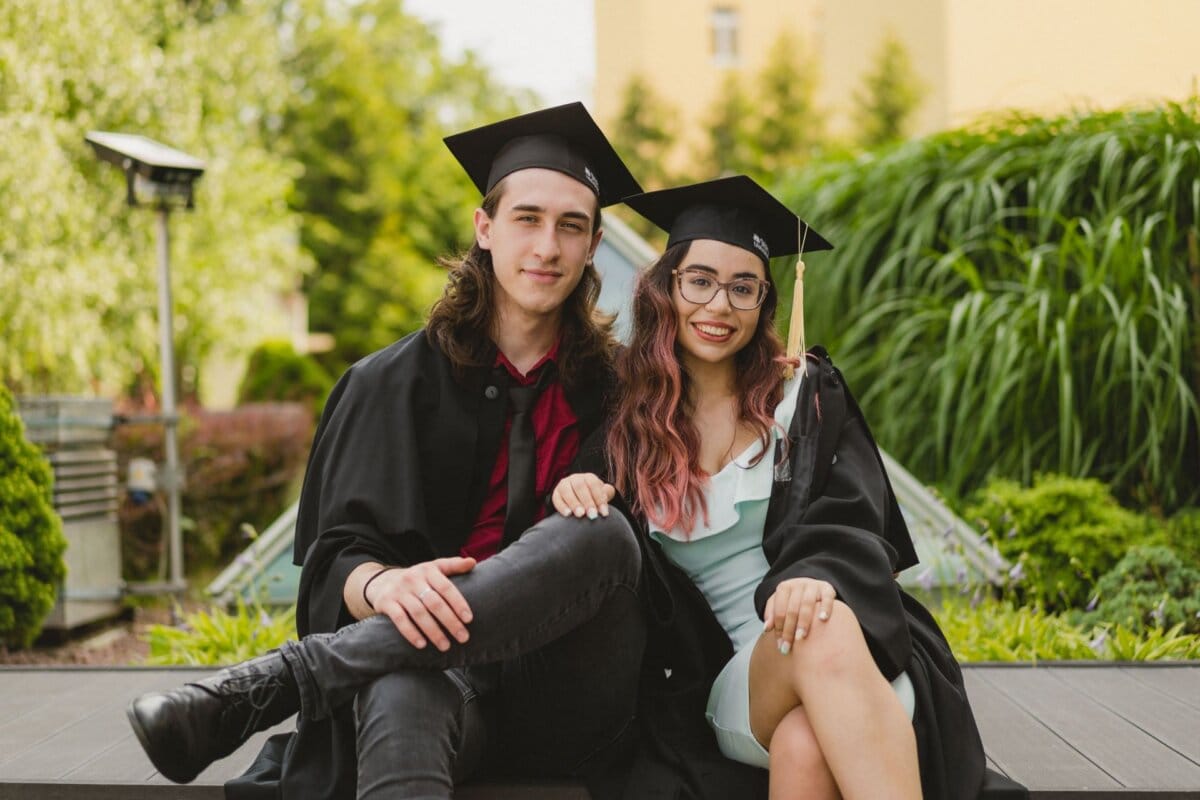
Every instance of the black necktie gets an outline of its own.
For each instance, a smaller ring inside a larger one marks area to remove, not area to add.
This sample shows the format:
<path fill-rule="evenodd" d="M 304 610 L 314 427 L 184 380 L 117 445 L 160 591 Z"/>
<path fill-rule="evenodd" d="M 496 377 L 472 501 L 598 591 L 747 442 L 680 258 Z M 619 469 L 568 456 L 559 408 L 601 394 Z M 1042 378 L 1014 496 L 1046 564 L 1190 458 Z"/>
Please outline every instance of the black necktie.
<path fill-rule="evenodd" d="M 515 541 L 533 522 L 537 504 L 536 489 L 536 440 L 533 426 L 532 411 L 538 397 L 548 383 L 553 371 L 553 363 L 547 363 L 542 367 L 536 384 L 527 386 L 509 385 L 509 398 L 512 415 L 508 450 L 507 505 L 503 538 L 505 544 Z"/>

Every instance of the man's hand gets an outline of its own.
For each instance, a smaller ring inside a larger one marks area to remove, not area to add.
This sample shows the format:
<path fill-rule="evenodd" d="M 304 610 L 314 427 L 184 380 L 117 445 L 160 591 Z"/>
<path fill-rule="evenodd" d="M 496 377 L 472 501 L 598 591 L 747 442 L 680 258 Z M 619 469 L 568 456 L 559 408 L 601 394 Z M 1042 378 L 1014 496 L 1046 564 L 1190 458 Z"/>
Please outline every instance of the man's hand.
<path fill-rule="evenodd" d="M 469 636 L 466 626 L 473 618 L 470 607 L 448 576 L 469 572 L 477 565 L 474 558 L 448 557 L 417 564 L 407 568 L 396 568 L 379 575 L 366 588 L 365 597 L 375 611 L 391 618 L 399 631 L 414 647 L 424 648 L 428 639 L 442 652 L 450 648 L 447 632 L 460 643 L 466 642 Z M 369 574 L 374 574 L 383 567 L 376 566 Z"/>
<path fill-rule="evenodd" d="M 597 475 L 590 473 L 576 473 L 564 477 L 557 485 L 552 494 L 552 502 L 556 510 L 566 518 L 572 515 L 582 518 L 585 514 L 591 519 L 609 515 L 609 503 L 617 492 L 611 484 L 604 483 Z"/>
<path fill-rule="evenodd" d="M 836 592 L 833 586 L 825 581 L 808 578 L 796 578 L 782 581 L 768 600 L 765 607 L 764 631 L 774 630 L 780 652 L 786 655 L 790 652 L 792 644 L 806 637 L 816 621 L 827 621 L 833 610 Z"/>

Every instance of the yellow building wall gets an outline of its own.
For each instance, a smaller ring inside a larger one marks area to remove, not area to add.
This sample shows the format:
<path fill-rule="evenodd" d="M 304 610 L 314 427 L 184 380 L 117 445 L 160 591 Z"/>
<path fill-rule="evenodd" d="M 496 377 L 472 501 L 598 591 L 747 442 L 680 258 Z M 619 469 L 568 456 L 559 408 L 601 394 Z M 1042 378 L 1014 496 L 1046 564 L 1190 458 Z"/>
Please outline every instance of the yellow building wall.
<path fill-rule="evenodd" d="M 677 135 L 698 150 L 710 107 L 729 68 L 714 64 L 711 55 L 711 12 L 718 5 L 739 10 L 741 62 L 735 69 L 748 79 L 760 69 L 778 33 L 789 29 L 804 37 L 819 63 L 818 100 L 828 132 L 846 137 L 852 133 L 853 98 L 889 30 L 903 42 L 926 94 L 913 119 L 912 132 L 919 135 L 967 123 L 985 113 L 1014 107 L 1051 114 L 1079 107 L 1108 108 L 1165 97 L 1180 100 L 1196 91 L 1200 64 L 1200 0 L 1007 0 L 1003 3 L 964 0 L 595 0 L 597 62 L 593 110 L 603 125 L 610 126 L 619 112 L 622 90 L 634 74 L 641 73 L 678 112 Z"/>
<path fill-rule="evenodd" d="M 1077 107 L 1107 108 L 1163 98 L 1182 99 L 1194 92 L 1200 69 L 1200 2 L 1190 0 L 1007 0 L 1002 4 L 958 0 L 950 5 L 947 24 L 948 57 L 948 125 L 961 125 L 983 112 L 1012 108 L 1054 113 Z"/>
<path fill-rule="evenodd" d="M 799 36 L 812 27 L 814 0 L 595 0 L 596 46 L 595 96 L 592 111 L 606 129 L 618 117 L 625 88 L 635 75 L 644 75 L 660 98 L 679 114 L 677 134 L 686 143 L 681 154 L 700 150 L 704 142 L 702 127 L 728 73 L 736 71 L 749 76 L 761 69 L 775 40 L 783 30 L 792 30 Z M 714 63 L 711 41 L 711 13 L 717 7 L 737 10 L 739 22 L 739 63 L 734 67 Z"/>

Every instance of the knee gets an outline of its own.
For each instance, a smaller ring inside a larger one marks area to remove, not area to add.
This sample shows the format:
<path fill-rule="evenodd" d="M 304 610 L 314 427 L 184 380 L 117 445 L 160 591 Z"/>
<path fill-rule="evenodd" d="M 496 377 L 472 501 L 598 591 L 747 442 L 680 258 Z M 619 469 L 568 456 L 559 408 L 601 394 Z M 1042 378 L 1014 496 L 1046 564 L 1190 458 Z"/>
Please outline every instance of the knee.
<path fill-rule="evenodd" d="M 815 622 L 809 634 L 793 651 L 793 663 L 801 678 L 810 675 L 823 682 L 856 675 L 867 665 L 873 665 L 858 619 L 850 607 L 836 599 L 829 620 Z"/>
<path fill-rule="evenodd" d="M 608 517 L 600 517 L 594 520 L 554 515 L 546 520 L 553 529 L 547 533 L 566 543 L 571 559 L 587 566 L 590 573 L 615 577 L 623 583 L 635 584 L 641 565 L 641 553 L 634 530 L 626 518 L 614 510 Z"/>
<path fill-rule="evenodd" d="M 791 775 L 812 777 L 827 771 L 825 758 L 805 713 L 800 707 L 790 712 L 780 721 L 772 735 L 768 752 L 771 771 Z"/>

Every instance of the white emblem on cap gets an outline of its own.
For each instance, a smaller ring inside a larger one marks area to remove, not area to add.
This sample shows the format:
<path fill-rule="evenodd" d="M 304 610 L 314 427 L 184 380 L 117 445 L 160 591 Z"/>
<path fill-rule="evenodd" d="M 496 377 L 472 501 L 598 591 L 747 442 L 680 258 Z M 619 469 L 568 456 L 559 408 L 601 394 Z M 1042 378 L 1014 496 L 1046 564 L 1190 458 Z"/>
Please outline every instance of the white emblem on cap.
<path fill-rule="evenodd" d="M 590 168 L 585 166 L 584 169 L 585 176 L 596 192 L 599 193 L 599 184 L 595 175 Z"/>
<path fill-rule="evenodd" d="M 764 239 L 759 234 L 755 233 L 753 236 L 753 246 L 760 251 L 765 258 L 770 258 L 769 249 Z"/>

